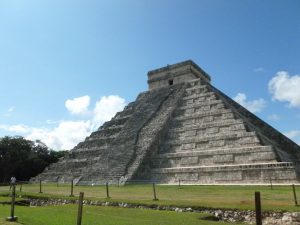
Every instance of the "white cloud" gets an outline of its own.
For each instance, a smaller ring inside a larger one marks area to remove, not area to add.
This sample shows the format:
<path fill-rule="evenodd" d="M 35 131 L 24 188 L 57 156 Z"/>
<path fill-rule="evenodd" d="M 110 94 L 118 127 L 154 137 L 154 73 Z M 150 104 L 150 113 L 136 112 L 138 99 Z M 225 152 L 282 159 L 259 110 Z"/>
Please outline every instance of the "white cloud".
<path fill-rule="evenodd" d="M 123 110 L 126 104 L 124 99 L 118 96 L 114 95 L 109 95 L 111 96 L 105 96 L 101 97 L 101 99 L 97 101 L 94 109 L 93 128 L 97 128 L 98 127 L 106 121 L 110 120 L 116 113 L 117 112 Z"/>
<path fill-rule="evenodd" d="M 280 120 L 280 117 L 276 114 L 272 114 L 268 116 L 268 118 L 269 120 L 278 121 Z"/>
<path fill-rule="evenodd" d="M 6 117 L 10 117 L 14 111 L 15 110 L 15 106 L 12 106 L 8 108 L 6 112 L 7 113 L 2 114 L 2 116 Z"/>
<path fill-rule="evenodd" d="M 81 141 L 91 133 L 91 124 L 89 120 L 87 121 L 61 121 L 58 126 L 52 129 L 40 128 L 33 128 L 31 132 L 26 137 L 27 139 L 34 140 L 40 140 L 50 147 L 54 149 L 64 150 L 73 148 L 77 144 Z"/>
<path fill-rule="evenodd" d="M 79 98 L 70 99 L 66 100 L 65 105 L 65 106 L 70 113 L 76 115 L 83 114 L 87 113 L 89 104 L 90 104 L 90 97 L 86 95 L 87 96 L 77 97 Z"/>
<path fill-rule="evenodd" d="M 290 107 L 300 107 L 300 75 L 297 75 L 291 76 L 285 71 L 281 71 L 276 73 L 276 76 L 272 78 L 269 82 L 268 86 L 269 90 L 272 95 L 272 100 L 284 101 L 288 102 Z"/>
<path fill-rule="evenodd" d="M 15 106 L 11 106 L 7 111 L 9 113 L 13 112 L 15 110 Z"/>
<path fill-rule="evenodd" d="M 96 102 L 93 112 L 88 112 L 87 108 L 90 100 L 89 96 L 84 96 L 87 101 L 88 98 L 88 103 L 80 98 L 76 98 L 70 101 L 72 106 L 68 105 L 70 113 L 82 114 L 83 112 L 91 118 L 85 120 L 73 121 L 69 120 L 61 121 L 57 121 L 47 120 L 45 124 L 54 126 L 53 128 L 37 127 L 31 127 L 20 124 L 18 125 L 0 125 L 0 129 L 18 134 L 21 134 L 25 136 L 25 138 L 35 141 L 36 140 L 40 140 L 46 144 L 49 147 L 56 150 L 60 150 L 71 149 L 81 141 L 91 134 L 90 133 L 96 129 L 106 121 L 111 119 L 116 113 L 124 108 L 125 104 L 125 100 L 119 96 L 113 95 L 100 97 L 100 100 Z M 75 103 L 80 103 L 81 101 L 86 103 L 82 107 L 77 107 Z"/>
<path fill-rule="evenodd" d="M 20 124 L 16 125 L 1 125 L 0 123 L 0 129 L 11 132 L 20 133 L 26 133 L 30 131 L 30 127 Z"/>
<path fill-rule="evenodd" d="M 256 100 L 251 101 L 247 101 L 247 96 L 243 93 L 239 93 L 232 99 L 241 105 L 246 108 L 253 113 L 262 111 L 266 104 L 265 100 L 261 98 Z"/>
<path fill-rule="evenodd" d="M 256 67 L 258 68 L 254 68 L 253 71 L 254 72 L 256 73 L 263 72 L 266 70 L 262 67 Z"/>
<path fill-rule="evenodd" d="M 46 119 L 46 124 L 51 124 L 49 125 L 56 124 L 57 124 L 61 121 L 55 121 L 48 119 L 47 121 Z"/>

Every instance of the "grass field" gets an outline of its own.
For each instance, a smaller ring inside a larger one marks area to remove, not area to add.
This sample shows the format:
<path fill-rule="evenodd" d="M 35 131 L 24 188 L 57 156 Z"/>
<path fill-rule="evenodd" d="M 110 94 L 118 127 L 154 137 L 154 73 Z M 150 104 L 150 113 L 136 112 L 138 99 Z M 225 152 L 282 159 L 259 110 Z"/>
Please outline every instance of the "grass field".
<path fill-rule="evenodd" d="M 153 194 L 152 185 L 128 185 L 119 187 L 115 186 L 109 186 L 110 197 L 109 201 L 134 203 L 153 204 L 165 205 L 186 206 L 221 208 L 248 209 L 254 209 L 254 191 L 261 191 L 262 205 L 263 210 L 277 210 L 300 211 L 300 207 L 294 206 L 293 192 L 291 186 L 274 186 L 272 191 L 269 186 L 182 186 L 180 189 L 178 186 L 164 185 L 156 185 L 156 191 L 159 201 L 153 201 Z M 42 189 L 43 193 L 39 194 L 39 184 L 29 184 L 24 186 L 23 184 L 22 193 L 18 192 L 19 188 L 17 186 L 17 196 L 24 195 L 40 197 L 69 198 L 70 192 L 70 185 L 59 185 L 57 188 L 56 184 L 43 184 Z M 78 197 L 80 191 L 85 192 L 85 199 L 101 200 L 106 201 L 106 191 L 105 186 L 74 186 L 74 195 Z M 7 195 L 9 187 L 0 187 L 0 196 Z M 296 191 L 298 188 L 300 197 L 300 187 L 296 187 Z"/>
<path fill-rule="evenodd" d="M 74 191 L 75 197 L 69 197 L 70 193 L 70 185 L 43 184 L 42 189 L 43 193 L 39 193 L 39 184 L 27 184 L 22 186 L 22 193 L 17 185 L 17 201 L 27 197 L 50 198 L 78 199 L 79 192 L 85 192 L 85 199 L 106 201 L 136 203 L 152 205 L 151 204 L 193 207 L 222 208 L 237 209 L 254 209 L 254 191 L 260 191 L 262 200 L 262 210 L 269 210 L 292 211 L 300 211 L 300 207 L 294 206 L 294 200 L 291 186 L 274 186 L 272 190 L 267 186 L 197 186 L 189 185 L 180 187 L 168 185 L 156 185 L 156 191 L 159 201 L 153 201 L 153 192 L 152 185 L 143 185 L 109 186 L 110 199 L 106 199 L 106 190 L 105 186 L 75 186 Z M 208 221 L 200 219 L 207 215 L 199 213 L 185 213 L 140 209 L 133 209 L 113 207 L 84 206 L 83 217 L 83 225 L 98 225 L 102 224 L 109 225 L 133 225 L 137 224 L 148 225 L 166 225 L 170 224 L 179 225 L 187 224 L 191 225 L 195 224 L 202 225 L 224 225 L 229 223 Z M 5 222 L 5 218 L 9 215 L 10 206 L 6 205 L 0 205 L 0 225 L 17 225 L 21 224 L 28 225 L 67 225 L 76 224 L 77 205 L 69 205 L 38 207 L 32 207 L 16 206 L 16 214 L 19 218 L 19 223 L 9 223 Z M 0 189 L 0 202 L 10 202 L 10 191 L 8 186 L 2 186 Z M 300 187 L 296 187 L 296 190 L 300 192 Z"/>
<path fill-rule="evenodd" d="M 229 223 L 209 221 L 202 220 L 201 218 L 208 215 L 197 213 L 184 213 L 165 211 L 161 211 L 141 209 L 129 209 L 113 207 L 84 206 L 82 225 L 187 225 L 228 225 Z M 25 225 L 72 225 L 76 224 L 77 205 L 65 205 L 63 206 L 33 207 L 17 207 L 15 215 L 19 217 L 19 223 Z M 0 225 L 16 225 L 17 223 L 7 223 L 4 219 L 9 213 L 9 206 L 0 205 Z"/>

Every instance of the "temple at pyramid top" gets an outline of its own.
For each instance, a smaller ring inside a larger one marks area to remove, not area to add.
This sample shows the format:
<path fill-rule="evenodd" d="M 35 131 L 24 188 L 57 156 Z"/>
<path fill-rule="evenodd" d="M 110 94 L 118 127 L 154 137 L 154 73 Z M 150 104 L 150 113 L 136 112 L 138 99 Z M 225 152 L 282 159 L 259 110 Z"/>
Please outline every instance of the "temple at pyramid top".
<path fill-rule="evenodd" d="M 186 82 L 190 80 L 199 79 L 206 82 L 210 82 L 211 79 L 209 75 L 204 71 L 195 63 L 191 60 L 187 60 L 187 61 L 182 62 L 171 65 L 150 71 L 148 73 L 148 80 L 149 90 L 150 90 L 163 87 Z"/>
<path fill-rule="evenodd" d="M 137 181 L 154 181 L 167 184 L 218 184 L 266 184 L 271 180 L 275 183 L 300 183 L 300 147 L 295 143 L 219 90 L 211 84 L 209 75 L 192 61 L 188 60 L 183 62 L 153 70 L 148 73 L 149 90 L 139 94 L 134 102 L 129 103 L 123 111 L 119 112 L 109 121 L 105 123 L 71 150 L 67 155 L 48 167 L 37 177 L 31 181 L 56 182 L 69 182 L 73 179 L 76 184 L 88 185 L 103 184 L 107 182 L 118 184 Z"/>

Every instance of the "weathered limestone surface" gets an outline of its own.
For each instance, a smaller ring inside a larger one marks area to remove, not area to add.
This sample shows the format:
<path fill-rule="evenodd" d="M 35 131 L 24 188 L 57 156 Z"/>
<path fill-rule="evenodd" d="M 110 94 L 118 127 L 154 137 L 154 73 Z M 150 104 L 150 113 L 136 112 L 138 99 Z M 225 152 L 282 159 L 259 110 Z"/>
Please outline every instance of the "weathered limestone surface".
<path fill-rule="evenodd" d="M 159 181 L 163 183 L 188 183 L 210 184 L 227 183 L 266 183 L 272 179 L 274 183 L 282 183 L 299 182 L 299 171 L 300 147 L 224 94 L 210 84 L 210 76 L 190 60 L 178 64 L 172 65 L 149 72 L 148 77 L 149 91 L 140 94 L 135 102 L 129 104 L 123 111 L 118 113 L 112 120 L 106 123 L 83 142 L 79 143 L 68 155 L 55 164 L 50 165 L 39 177 L 43 180 L 65 182 L 75 178 L 78 184 L 99 184 L 107 181 L 114 182 L 137 179 L 142 180 L 150 179 Z"/>
<path fill-rule="evenodd" d="M 116 183 L 122 176 L 126 176 L 130 178 L 143 160 L 147 152 L 155 142 L 159 133 L 164 127 L 175 108 L 184 91 L 182 83 L 171 87 L 162 88 L 149 92 L 142 93 L 135 102 L 128 105 L 123 111 L 119 113 L 110 121 L 106 123 L 83 142 L 79 143 L 69 154 L 58 162 L 49 166 L 38 178 L 48 181 L 68 182 L 75 178 L 79 184 L 96 184 L 103 183 L 109 180 Z"/>

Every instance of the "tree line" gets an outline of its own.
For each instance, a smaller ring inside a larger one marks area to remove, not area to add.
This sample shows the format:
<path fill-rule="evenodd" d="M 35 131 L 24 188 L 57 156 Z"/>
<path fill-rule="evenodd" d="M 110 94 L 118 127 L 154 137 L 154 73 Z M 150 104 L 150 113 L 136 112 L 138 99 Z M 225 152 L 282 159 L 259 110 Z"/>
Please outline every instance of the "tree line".
<path fill-rule="evenodd" d="M 42 172 L 49 164 L 57 162 L 59 158 L 64 156 L 67 151 L 55 151 L 48 148 L 43 142 L 39 141 L 31 141 L 19 136 L 12 137 L 6 136 L 0 139 L 0 182 L 8 182 L 13 175 L 17 180 L 26 181 Z"/>

